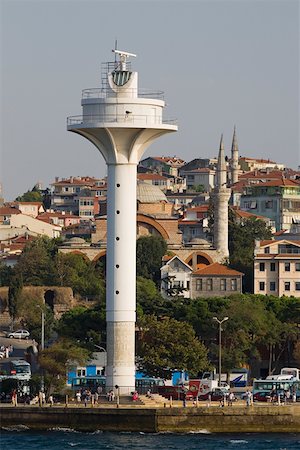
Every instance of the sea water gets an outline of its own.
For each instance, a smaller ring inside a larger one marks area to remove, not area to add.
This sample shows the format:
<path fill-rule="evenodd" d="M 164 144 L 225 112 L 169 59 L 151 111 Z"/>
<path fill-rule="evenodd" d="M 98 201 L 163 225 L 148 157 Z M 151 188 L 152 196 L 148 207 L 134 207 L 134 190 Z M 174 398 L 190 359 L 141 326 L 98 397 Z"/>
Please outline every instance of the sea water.
<path fill-rule="evenodd" d="M 45 449 L 60 450 L 75 448 L 82 450 L 159 450 L 225 450 L 229 449 L 240 450 L 300 450 L 300 433 L 270 434 L 265 433 L 221 434 L 212 434 L 203 429 L 197 432 L 176 434 L 172 433 L 119 433 L 103 432 L 83 433 L 68 429 L 54 429 L 43 432 L 33 432 L 20 427 L 1 429 L 0 450 L 41 450 Z"/>

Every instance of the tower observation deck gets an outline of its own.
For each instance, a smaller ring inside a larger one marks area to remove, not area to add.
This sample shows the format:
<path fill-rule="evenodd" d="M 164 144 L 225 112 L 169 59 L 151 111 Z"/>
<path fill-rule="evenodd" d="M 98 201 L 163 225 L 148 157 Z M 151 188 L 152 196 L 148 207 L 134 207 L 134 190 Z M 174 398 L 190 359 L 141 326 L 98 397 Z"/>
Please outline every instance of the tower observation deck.
<path fill-rule="evenodd" d="M 82 116 L 67 117 L 67 129 L 84 137 L 94 144 L 104 157 L 108 168 L 107 223 L 107 272 L 106 311 L 107 333 L 107 360 L 106 375 L 108 388 L 119 387 L 120 394 L 127 394 L 135 389 L 135 332 L 136 310 L 136 193 L 137 165 L 146 149 L 157 138 L 167 133 L 177 131 L 176 120 L 163 120 L 164 97 L 162 91 L 138 90 L 138 73 L 131 70 L 131 63 L 127 60 L 137 55 L 114 49 L 117 61 L 102 64 L 102 87 L 82 90 Z"/>

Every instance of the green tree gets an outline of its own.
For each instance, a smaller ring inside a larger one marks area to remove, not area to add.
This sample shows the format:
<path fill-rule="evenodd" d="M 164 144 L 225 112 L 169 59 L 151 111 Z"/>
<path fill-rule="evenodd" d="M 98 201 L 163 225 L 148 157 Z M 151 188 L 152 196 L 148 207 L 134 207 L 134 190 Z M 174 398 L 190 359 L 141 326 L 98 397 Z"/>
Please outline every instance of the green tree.
<path fill-rule="evenodd" d="M 0 260 L 0 286 L 9 286 L 11 282 L 11 279 L 14 273 L 13 269 L 2 262 Z"/>
<path fill-rule="evenodd" d="M 228 226 L 229 242 L 230 266 L 231 267 L 244 273 L 243 282 L 243 290 L 246 292 L 253 292 L 253 273 L 255 240 L 271 239 L 272 235 L 270 227 L 267 227 L 265 222 L 263 220 L 252 218 L 237 222 L 236 217 L 233 211 L 229 208 L 229 228 Z"/>
<path fill-rule="evenodd" d="M 59 336 L 70 339 L 75 339 L 81 345 L 95 351 L 95 346 L 103 343 L 106 339 L 105 303 L 103 302 L 94 308 L 87 308 L 83 306 L 79 306 L 63 314 L 63 315 L 57 324 L 56 329 Z"/>
<path fill-rule="evenodd" d="M 48 396 L 55 390 L 61 389 L 65 384 L 66 370 L 67 364 L 75 361 L 79 364 L 84 364 L 88 358 L 89 352 L 76 344 L 69 340 L 63 339 L 56 342 L 50 347 L 41 352 L 39 356 L 39 363 L 41 368 L 45 374 L 45 381 Z"/>
<path fill-rule="evenodd" d="M 28 190 L 27 192 L 16 198 L 16 201 L 23 202 L 43 202 L 43 198 L 41 193 L 35 188 L 34 188 L 30 191 Z"/>
<path fill-rule="evenodd" d="M 79 294 L 84 297 L 96 297 L 102 300 L 105 296 L 105 278 L 101 268 L 101 266 L 96 266 L 81 255 L 69 253 L 70 254 L 62 254 L 58 253 L 55 258 L 55 262 L 54 277 L 55 283 L 61 286 L 70 286 L 74 292 Z"/>
<path fill-rule="evenodd" d="M 145 314 L 153 314 L 158 315 L 162 313 L 164 309 L 164 300 L 158 290 L 155 284 L 152 280 L 138 276 L 137 279 L 137 298 L 138 312 L 138 316 Z"/>
<path fill-rule="evenodd" d="M 20 300 L 22 292 L 23 287 L 23 283 L 22 276 L 19 274 L 15 274 L 11 279 L 8 292 L 8 307 L 9 313 L 12 319 L 12 326 L 17 315 L 18 309 L 18 304 Z"/>
<path fill-rule="evenodd" d="M 158 236 L 149 236 L 145 237 L 140 237 L 137 241 L 137 275 L 142 277 L 151 279 L 155 282 L 158 283 L 160 279 L 160 270 L 162 262 L 162 257 L 166 254 L 167 250 L 167 245 L 165 241 L 162 237 Z"/>
<path fill-rule="evenodd" d="M 167 379 L 171 377 L 171 373 L 176 369 L 187 369 L 191 376 L 196 376 L 198 372 L 207 369 L 210 365 L 207 358 L 207 350 L 203 344 L 196 338 L 194 330 L 190 324 L 166 317 L 161 320 L 154 316 L 143 316 L 139 322 L 139 337 L 137 343 L 137 358 L 140 370 L 150 376 L 159 376 Z"/>
<path fill-rule="evenodd" d="M 55 322 L 54 318 L 54 314 L 51 308 L 47 305 L 43 303 L 40 299 L 34 298 L 28 293 L 23 292 L 21 300 L 18 307 L 18 316 L 22 318 L 21 321 L 22 326 L 28 330 L 32 338 L 41 344 L 42 324 L 42 310 L 44 314 L 44 337 L 46 343 L 52 335 L 53 329 Z"/>
<path fill-rule="evenodd" d="M 24 284 L 29 285 L 34 285 L 38 286 L 43 285 L 49 285 L 53 284 L 53 273 L 54 269 L 53 256 L 51 252 L 53 252 L 53 242 L 49 238 L 43 237 L 39 237 L 26 245 L 20 258 L 15 268 L 18 273 L 22 275 Z"/>

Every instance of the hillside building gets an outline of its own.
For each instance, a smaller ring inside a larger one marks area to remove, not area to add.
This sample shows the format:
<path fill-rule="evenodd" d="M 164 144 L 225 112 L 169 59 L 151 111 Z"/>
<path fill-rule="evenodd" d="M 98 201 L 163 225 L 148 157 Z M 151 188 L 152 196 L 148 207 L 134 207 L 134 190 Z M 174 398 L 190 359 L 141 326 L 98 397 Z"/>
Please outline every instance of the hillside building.
<path fill-rule="evenodd" d="M 284 238 L 281 240 L 265 240 L 257 242 L 255 250 L 254 275 L 254 294 L 272 295 L 280 297 L 283 296 L 289 296 L 300 297 L 300 240 L 289 240 Z"/>

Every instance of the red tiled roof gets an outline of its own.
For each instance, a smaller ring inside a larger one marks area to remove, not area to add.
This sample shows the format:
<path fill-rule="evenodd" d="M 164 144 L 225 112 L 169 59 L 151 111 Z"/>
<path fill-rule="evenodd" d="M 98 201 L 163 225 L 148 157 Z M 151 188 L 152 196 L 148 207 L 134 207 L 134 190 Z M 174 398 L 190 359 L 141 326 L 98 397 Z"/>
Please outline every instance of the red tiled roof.
<path fill-rule="evenodd" d="M 198 225 L 202 223 L 199 219 L 199 221 L 193 220 L 188 220 L 182 219 L 177 222 L 181 225 Z"/>
<path fill-rule="evenodd" d="M 169 164 L 184 164 L 185 162 L 185 161 L 177 157 L 172 157 L 166 156 L 168 157 L 161 156 L 163 157 L 153 157 L 153 159 Z"/>
<path fill-rule="evenodd" d="M 274 186 L 275 187 L 280 187 L 289 186 L 296 187 L 300 187 L 300 183 L 299 182 L 281 177 L 283 178 L 279 179 L 264 182 L 260 182 L 254 185 L 251 186 L 255 187 L 257 186 L 261 187 L 263 186 L 270 187 Z"/>
<path fill-rule="evenodd" d="M 235 214 L 240 217 L 243 218 L 255 218 L 266 221 L 270 220 L 268 217 L 262 216 L 256 214 L 250 213 L 246 211 L 241 210 L 236 206 L 232 206 L 232 208 Z"/>
<path fill-rule="evenodd" d="M 266 163 L 277 164 L 276 162 L 269 159 L 268 160 L 264 159 L 253 158 L 247 157 L 241 157 L 238 159 L 246 161 L 254 161 L 262 163 Z"/>
<path fill-rule="evenodd" d="M 253 179 L 257 180 L 262 179 L 281 179 L 283 175 L 283 171 L 279 170 L 273 170 L 268 172 L 260 170 L 253 170 L 255 171 L 247 172 L 243 173 L 239 175 L 239 180 L 246 179 Z"/>
<path fill-rule="evenodd" d="M 26 201 L 28 202 L 22 201 L 14 201 L 16 202 L 12 202 L 17 205 L 19 204 L 22 205 L 33 205 L 42 206 L 42 202 Z"/>
<path fill-rule="evenodd" d="M 209 208 L 209 205 L 205 204 L 203 205 L 201 205 L 190 208 L 187 208 L 187 211 L 196 212 L 207 212 Z"/>
<path fill-rule="evenodd" d="M 231 269 L 224 265 L 222 265 L 218 263 L 215 263 L 208 265 L 193 272 L 193 275 L 225 275 L 229 276 L 242 275 L 244 274 L 240 272 L 233 269 Z"/>
<path fill-rule="evenodd" d="M 141 180 L 167 180 L 168 178 L 158 174 L 143 173 L 139 173 L 138 175 L 138 179 Z"/>
<path fill-rule="evenodd" d="M 12 207 L 6 206 L 2 206 L 4 207 L 0 207 L 0 215 L 6 215 L 17 214 L 21 214 L 21 211 L 19 209 Z"/>

